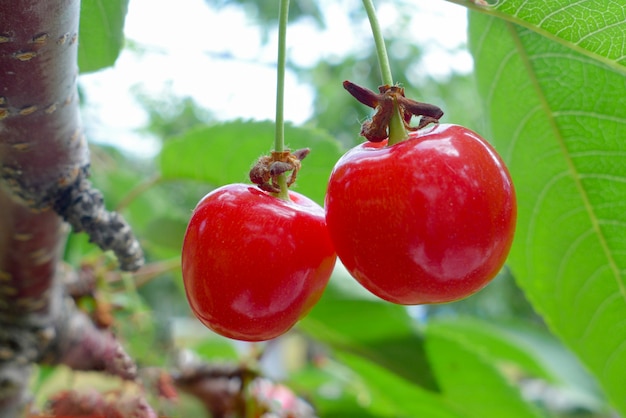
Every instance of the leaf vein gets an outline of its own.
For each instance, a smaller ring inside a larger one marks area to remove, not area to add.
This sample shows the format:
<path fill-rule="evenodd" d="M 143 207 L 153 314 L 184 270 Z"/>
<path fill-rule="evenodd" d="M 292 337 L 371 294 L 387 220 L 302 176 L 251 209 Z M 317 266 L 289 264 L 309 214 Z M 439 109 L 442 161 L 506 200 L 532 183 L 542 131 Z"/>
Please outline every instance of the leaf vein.
<path fill-rule="evenodd" d="M 542 20 L 537 23 L 537 26 L 542 27 L 543 23 L 548 19 L 555 15 L 565 11 L 566 10 L 572 7 L 574 7 L 587 2 L 589 0 L 580 0 L 575 2 L 574 2 L 567 5 L 554 10 L 554 11 L 545 15 Z"/>
<path fill-rule="evenodd" d="M 612 368 L 612 363 L 614 363 L 617 359 L 620 353 L 626 350 L 626 340 L 623 340 L 618 346 L 607 360 L 603 369 L 602 374 L 603 379 L 607 379 L 608 380 L 607 376 L 609 372 Z"/>
<path fill-rule="evenodd" d="M 594 31 L 592 31 L 583 36 L 576 41 L 575 40 L 574 44 L 579 45 L 587 39 L 612 28 L 624 24 L 624 21 L 618 21 L 608 25 L 604 26 Z"/>
<path fill-rule="evenodd" d="M 600 173 L 585 173 L 580 175 L 579 173 L 578 178 L 582 180 L 584 179 L 588 179 L 605 180 L 613 182 L 622 183 L 626 183 L 626 177 L 608 174 Z M 600 221 L 598 218 L 598 223 Z"/>
<path fill-rule="evenodd" d="M 569 171 L 564 171 L 555 175 L 547 181 L 537 195 L 537 198 L 532 209 L 529 221 L 528 232 L 526 239 L 525 249 L 526 253 L 527 267 L 529 271 L 532 271 L 533 259 L 531 251 L 535 246 L 533 242 L 534 236 L 534 231 L 538 230 L 536 226 L 537 223 L 540 218 L 541 209 L 540 209 L 544 202 L 550 194 L 550 190 L 561 180 L 569 178 Z"/>
<path fill-rule="evenodd" d="M 491 107 L 492 100 L 496 90 L 499 83 L 498 82 L 504 73 L 504 69 L 509 62 L 512 58 L 517 56 L 516 50 L 511 50 L 504 58 L 501 62 L 494 74 L 494 78 L 489 91 L 487 97 L 485 101 L 488 107 Z"/>
<path fill-rule="evenodd" d="M 593 228 L 589 228 L 588 230 L 580 234 L 575 240 L 571 241 L 564 254 L 560 258 L 560 260 L 555 277 L 555 294 L 560 295 L 564 294 L 562 287 L 565 276 L 565 271 L 571 260 L 575 259 L 573 256 L 581 244 L 590 237 L 594 236 L 595 231 Z M 560 303 L 558 311 L 561 316 L 561 323 L 566 323 L 571 316 L 569 310 L 573 306 L 564 298 L 557 298 L 557 303 Z"/>
<path fill-rule="evenodd" d="M 539 112 L 542 110 L 541 104 L 536 106 L 525 114 L 523 118 L 521 118 L 514 131 L 509 145 L 507 151 L 504 156 L 505 161 L 512 161 L 513 152 L 519 139 L 521 136 L 523 128 L 524 128 L 529 120 Z"/>
<path fill-rule="evenodd" d="M 584 311 L 580 307 L 581 302 L 581 298 L 587 297 L 590 289 L 598 279 L 602 277 L 602 274 L 608 269 L 610 273 L 610 267 L 607 263 L 598 267 L 589 277 L 578 290 L 574 298 L 574 302 L 572 305 L 576 311 Z"/>
<path fill-rule="evenodd" d="M 609 121 L 615 122 L 626 125 L 626 118 L 620 117 L 594 112 L 575 110 L 564 110 L 560 111 L 553 111 L 552 115 L 556 117 L 565 116 L 581 116 L 599 119 Z"/>
<path fill-rule="evenodd" d="M 619 292 L 615 292 L 602 301 L 597 307 L 594 312 L 592 316 L 587 324 L 583 333 L 580 338 L 580 341 L 583 342 L 587 339 L 604 313 L 609 306 L 613 303 L 620 300 L 623 296 Z"/>

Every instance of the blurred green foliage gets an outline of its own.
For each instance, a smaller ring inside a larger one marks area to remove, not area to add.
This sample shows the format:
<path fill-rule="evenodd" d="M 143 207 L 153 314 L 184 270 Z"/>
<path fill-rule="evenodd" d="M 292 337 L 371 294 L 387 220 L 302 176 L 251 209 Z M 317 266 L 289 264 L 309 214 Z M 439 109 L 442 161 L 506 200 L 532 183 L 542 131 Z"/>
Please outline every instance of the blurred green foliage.
<path fill-rule="evenodd" d="M 466 418 L 537 417 L 608 417 L 612 413 L 601 389 L 575 356 L 553 336 L 527 300 L 507 267 L 486 289 L 465 300 L 447 305 L 405 308 L 377 300 L 358 287 L 345 271 L 338 267 L 322 300 L 293 332 L 305 344 L 285 347 L 301 359 L 295 364 L 271 363 L 263 370 L 276 375 L 316 406 L 320 417 L 462 417 Z M 229 182 L 246 181 L 248 167 L 271 146 L 272 122 L 220 121 L 190 97 L 177 97 L 170 93 L 156 97 L 135 89 L 133 93 L 150 117 L 143 131 L 162 139 L 162 150 L 154 161 L 138 160 L 109 147 L 92 146 L 93 183 L 103 191 L 109 208 L 120 210 L 132 225 L 146 252 L 149 265 L 163 268 L 139 286 L 138 278 L 126 277 L 104 287 L 118 307 L 116 330 L 142 366 L 168 366 L 175 349 L 190 349 L 207 362 L 234 361 L 249 354 L 250 347 L 219 338 L 208 332 L 198 332 L 186 303 L 177 261 L 186 223 L 197 201 L 213 188 Z M 304 162 L 297 189 L 322 203 L 326 180 L 340 153 L 363 140 L 358 135 L 360 123 L 373 113 L 342 90 L 342 81 L 347 79 L 374 90 L 381 83 L 372 41 L 345 55 L 304 68 L 290 62 L 290 69 L 315 92 L 311 119 L 301 126 L 287 126 L 287 141 L 295 148 L 310 146 L 314 151 Z M 452 72 L 443 78 L 419 71 L 425 45 L 405 35 L 413 22 L 413 2 L 397 1 L 397 18 L 386 40 L 395 79 L 404 86 L 408 97 L 436 104 L 446 111 L 443 121 L 465 125 L 480 132 L 490 132 L 474 75 Z M 277 2 L 206 0 L 212 7 L 242 7 L 268 40 L 276 24 Z M 96 261 L 103 256 L 79 235 L 70 237 L 65 258 L 74 265 Z M 322 30 L 326 25 L 323 1 L 292 1 L 291 20 L 312 19 Z M 346 2 L 346 12 L 356 27 L 363 27 L 365 16 L 357 2 Z M 47 369 L 39 378 L 52 374 Z"/>

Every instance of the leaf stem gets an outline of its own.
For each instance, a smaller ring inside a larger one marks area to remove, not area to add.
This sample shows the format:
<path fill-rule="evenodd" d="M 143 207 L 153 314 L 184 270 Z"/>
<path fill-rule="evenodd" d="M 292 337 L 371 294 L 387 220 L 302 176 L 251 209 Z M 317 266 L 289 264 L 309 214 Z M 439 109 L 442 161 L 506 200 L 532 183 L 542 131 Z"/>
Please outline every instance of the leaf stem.
<path fill-rule="evenodd" d="M 391 86 L 394 84 L 391 69 L 381 28 L 377 18 L 376 11 L 372 0 L 363 0 L 363 5 L 366 10 L 370 24 L 376 47 L 377 56 L 378 60 L 383 84 Z M 394 100 L 394 109 L 392 117 L 389 124 L 388 145 L 393 145 L 408 138 L 408 133 L 404 125 L 397 103 Z"/>
<path fill-rule="evenodd" d="M 279 7 L 279 22 L 278 45 L 277 72 L 276 104 L 275 129 L 275 135 L 274 150 L 278 152 L 283 152 L 285 147 L 284 134 L 284 100 L 285 82 L 286 60 L 286 36 L 288 20 L 289 0 L 280 0 Z M 281 174 L 278 179 L 280 190 L 276 196 L 285 200 L 289 200 L 288 189 L 286 178 L 286 174 Z"/>

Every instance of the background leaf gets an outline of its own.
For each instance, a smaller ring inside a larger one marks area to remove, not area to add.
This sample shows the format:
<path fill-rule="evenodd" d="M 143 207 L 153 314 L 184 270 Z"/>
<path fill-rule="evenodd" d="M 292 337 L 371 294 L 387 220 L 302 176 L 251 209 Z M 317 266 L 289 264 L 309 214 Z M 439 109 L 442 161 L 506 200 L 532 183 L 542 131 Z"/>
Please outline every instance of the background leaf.
<path fill-rule="evenodd" d="M 404 307 L 395 305 L 372 298 L 362 298 L 352 292 L 343 291 L 337 284 L 342 281 L 355 281 L 350 277 L 345 277 L 348 273 L 337 267 L 322 298 L 309 314 L 301 321 L 299 326 L 316 339 L 323 342 L 338 351 L 352 353 L 377 364 L 404 379 L 429 389 L 436 390 L 437 386 L 427 361 L 423 345 L 423 336 L 417 329 L 414 321 L 409 315 Z"/>
<path fill-rule="evenodd" d="M 470 17 L 470 48 L 475 58 L 478 86 L 490 119 L 493 141 L 509 165 L 518 195 L 518 221 L 517 234 L 510 257 L 510 264 L 516 278 L 537 310 L 542 314 L 550 327 L 582 360 L 598 379 L 613 403 L 622 413 L 626 413 L 626 399 L 623 395 L 623 372 L 626 368 L 626 241 L 624 237 L 626 222 L 625 200 L 626 190 L 626 144 L 623 140 L 626 129 L 626 84 L 623 73 L 528 30 L 496 19 L 472 13 Z M 612 42 L 623 43 L 626 32 Z"/>
<path fill-rule="evenodd" d="M 361 357 L 347 353 L 343 353 L 338 357 L 348 366 L 364 381 L 369 405 L 368 410 L 378 417 L 408 418 L 417 417 L 440 418 L 464 418 L 469 416 L 461 412 L 462 408 L 455 409 L 442 397 L 437 394 L 430 392 L 410 383 L 385 369 Z"/>
<path fill-rule="evenodd" d="M 118 57 L 124 42 L 124 22 L 128 5 L 128 0 L 82 0 L 79 32 L 78 63 L 81 73 L 93 72 L 113 65 Z"/>
<path fill-rule="evenodd" d="M 488 357 L 482 356 L 467 345 L 445 333 L 437 332 L 437 328 L 428 327 L 426 335 L 426 349 L 434 369 L 444 397 L 461 408 L 468 417 L 483 418 L 499 418 L 503 417 L 514 418 L 535 418 L 546 416 L 521 397 L 519 390 L 507 382 L 501 373 L 489 362 Z"/>
<path fill-rule="evenodd" d="M 488 359 L 491 365 L 497 367 L 506 375 L 517 381 L 532 379 L 536 381 L 542 381 L 545 386 L 552 388 L 558 393 L 561 405 L 567 405 L 572 409 L 584 409 L 594 411 L 606 412 L 608 408 L 599 388 L 580 363 L 578 359 L 544 328 L 519 319 L 502 321 L 487 321 L 472 317 L 432 318 L 428 324 L 428 335 L 434 334 L 451 338 Z"/>
<path fill-rule="evenodd" d="M 160 155 L 160 165 L 163 177 L 167 179 L 190 179 L 202 181 L 217 186 L 239 182 L 249 183 L 248 172 L 256 160 L 261 156 L 269 153 L 272 147 L 275 127 L 274 122 L 251 122 L 236 121 L 194 129 L 166 143 Z M 302 168 L 292 189 L 322 204 L 331 170 L 342 153 L 338 143 L 324 131 L 286 125 L 285 130 L 286 146 L 294 150 L 306 147 L 310 148 L 311 152 L 302 163 Z"/>

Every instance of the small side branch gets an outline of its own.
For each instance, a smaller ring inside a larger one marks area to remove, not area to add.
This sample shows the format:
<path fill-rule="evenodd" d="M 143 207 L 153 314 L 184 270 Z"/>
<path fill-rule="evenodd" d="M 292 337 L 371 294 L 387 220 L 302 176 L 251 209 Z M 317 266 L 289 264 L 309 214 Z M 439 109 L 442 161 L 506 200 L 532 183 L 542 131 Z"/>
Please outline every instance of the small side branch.
<path fill-rule="evenodd" d="M 137 367 L 134 361 L 124 350 L 120 342 L 110 330 L 97 328 L 87 314 L 77 308 L 73 300 L 65 294 L 62 288 L 62 282 L 57 280 L 52 285 L 50 308 L 50 314 L 43 317 L 29 315 L 17 320 L 10 318 L 5 319 L 0 317 L 0 382 L 7 378 L 1 373 L 3 361 L 10 364 L 29 365 L 36 363 L 52 365 L 64 364 L 74 370 L 95 371 L 102 371 L 125 380 L 134 381 L 137 377 Z M 23 380 L 28 381 L 27 376 L 21 376 Z M 0 384 L 0 400 L 3 392 Z"/>
<path fill-rule="evenodd" d="M 96 328 L 92 321 L 86 315 L 72 307 L 66 323 L 57 328 L 58 338 L 44 355 L 44 361 L 53 364 L 63 363 L 74 370 L 103 371 L 111 375 L 118 376 L 125 380 L 135 380 L 137 376 L 137 368 L 132 358 L 125 352 L 120 343 L 111 332 Z M 74 305 L 69 300 L 65 302 Z"/>
<path fill-rule="evenodd" d="M 58 194 L 53 201 L 53 206 L 56 212 L 78 232 L 85 231 L 89 236 L 91 241 L 104 250 L 112 250 L 120 263 L 120 268 L 125 271 L 135 271 L 143 265 L 144 260 L 142 250 L 129 225 L 119 213 L 107 211 L 104 205 L 102 193 L 93 187 L 86 177 L 86 168 L 73 184 L 68 187 L 59 190 Z"/>

